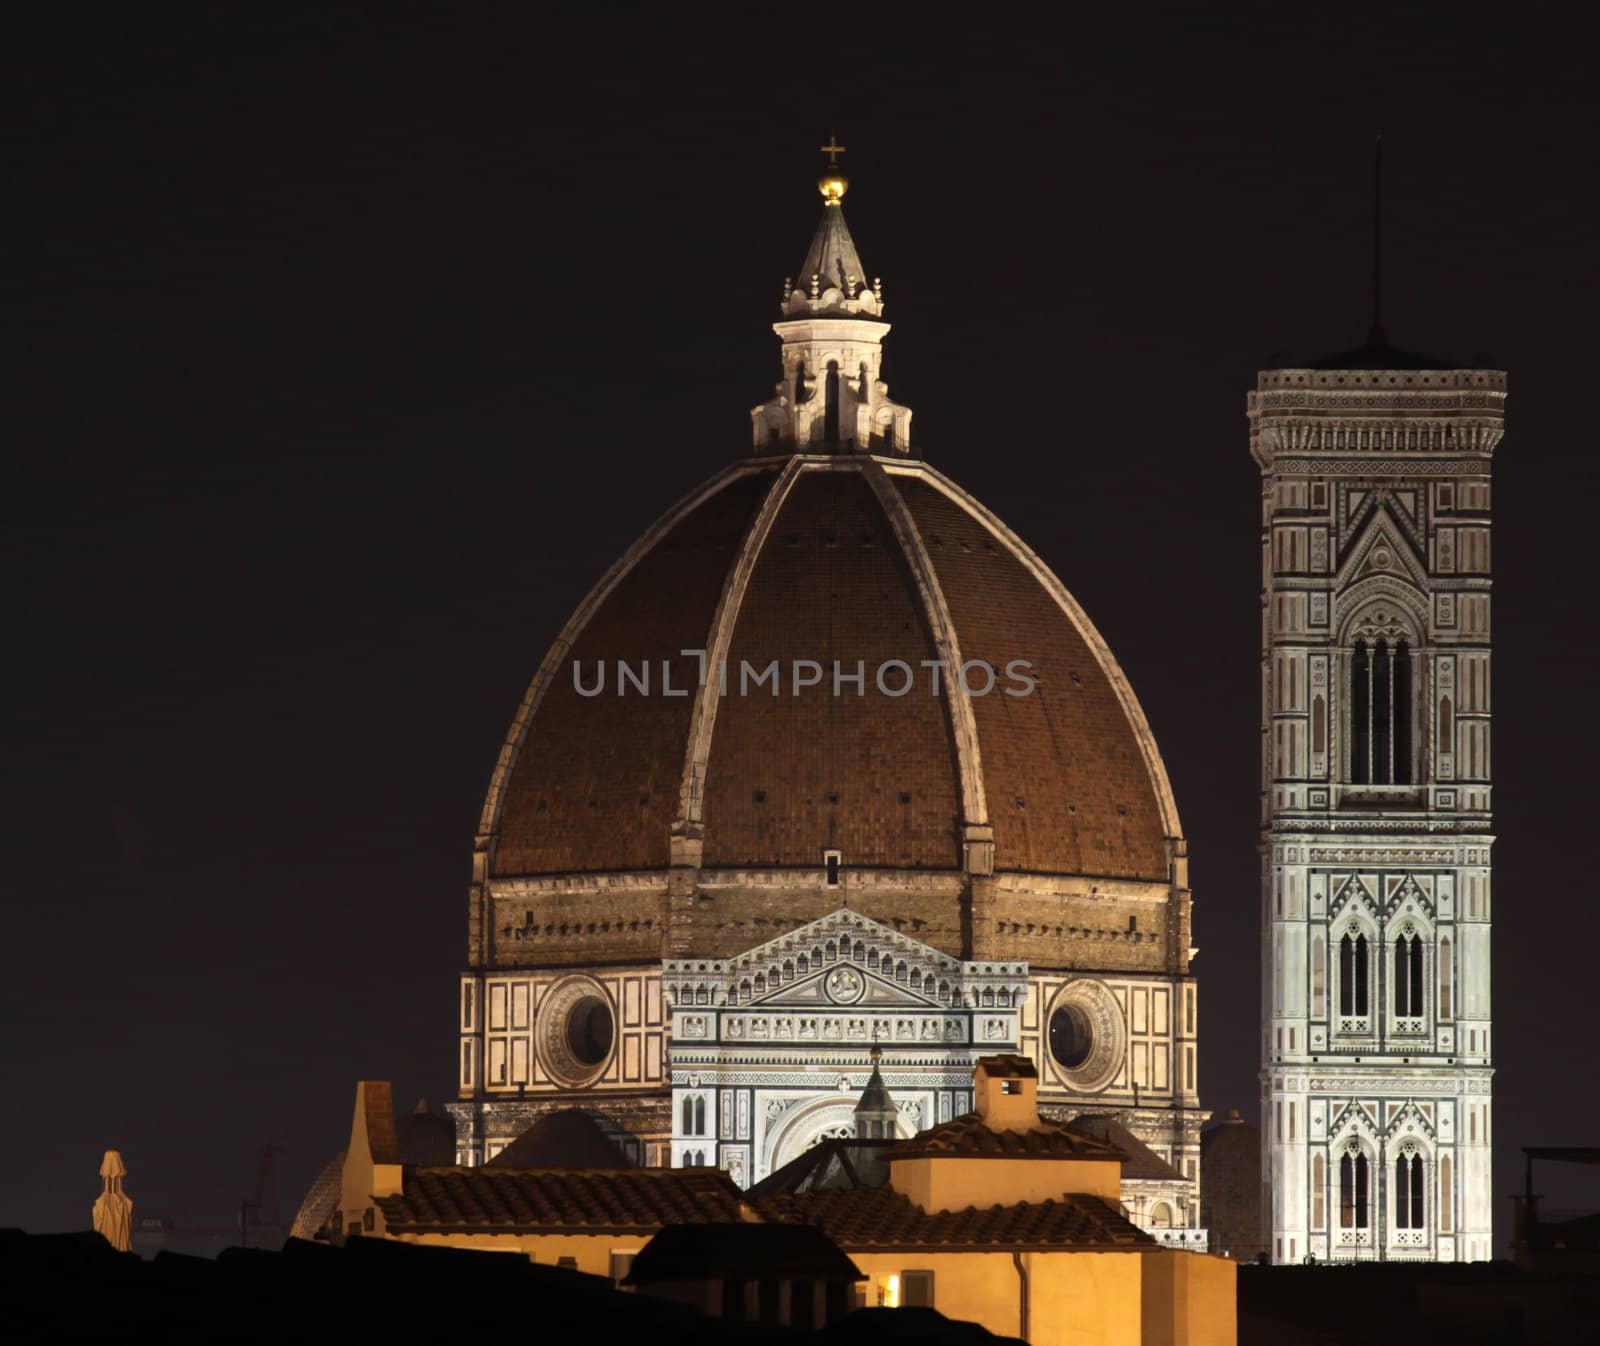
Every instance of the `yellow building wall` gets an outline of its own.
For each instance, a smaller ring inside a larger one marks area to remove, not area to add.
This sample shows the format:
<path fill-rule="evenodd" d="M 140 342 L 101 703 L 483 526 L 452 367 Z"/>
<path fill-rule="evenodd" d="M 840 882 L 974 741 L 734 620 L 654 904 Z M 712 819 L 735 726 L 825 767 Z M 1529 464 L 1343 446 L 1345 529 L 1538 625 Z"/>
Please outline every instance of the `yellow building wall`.
<path fill-rule="evenodd" d="M 924 1210 L 937 1211 L 1058 1200 L 1067 1193 L 1099 1196 L 1119 1208 L 1121 1203 L 1121 1163 L 1114 1161 L 1003 1158 L 938 1157 L 893 1160 L 890 1184 Z"/>
<path fill-rule="evenodd" d="M 1227 1258 L 1172 1250 L 1144 1252 L 1142 1294 L 1144 1322 L 1144 1346 L 1235 1346 L 1237 1335 L 1237 1263 Z"/>
<path fill-rule="evenodd" d="M 1142 1346 L 1141 1255 L 1133 1252 L 1022 1253 L 1029 1280 L 1029 1341 L 1035 1346 Z M 934 1308 L 947 1317 L 975 1322 L 1000 1335 L 1015 1337 L 1021 1333 L 1021 1303 L 1018 1270 L 1010 1252 L 864 1252 L 846 1246 L 845 1251 L 869 1278 L 865 1285 L 867 1305 L 877 1305 L 889 1276 L 911 1271 L 931 1271 L 934 1275 Z"/>
<path fill-rule="evenodd" d="M 592 1235 L 559 1233 L 525 1235 L 473 1233 L 387 1235 L 398 1241 L 426 1246 L 434 1246 L 517 1253 L 541 1264 L 554 1265 L 563 1257 L 574 1257 L 578 1271 L 608 1277 L 611 1273 L 610 1257 L 614 1253 L 637 1254 L 649 1240 L 651 1234 L 625 1234 Z"/>

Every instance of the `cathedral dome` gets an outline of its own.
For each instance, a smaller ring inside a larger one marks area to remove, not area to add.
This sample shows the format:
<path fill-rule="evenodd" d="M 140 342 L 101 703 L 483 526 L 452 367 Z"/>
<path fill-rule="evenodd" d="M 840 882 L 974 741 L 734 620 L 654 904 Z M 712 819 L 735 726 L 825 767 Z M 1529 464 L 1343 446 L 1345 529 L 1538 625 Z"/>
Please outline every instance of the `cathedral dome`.
<path fill-rule="evenodd" d="M 582 956 L 659 956 L 665 950 L 711 956 L 749 947 L 767 921 L 806 921 L 842 905 L 915 929 L 932 945 L 970 958 L 974 929 L 1047 932 L 1061 917 L 1056 897 L 1166 895 L 1179 878 L 1180 826 L 1159 752 L 1127 681 L 1082 609 L 1042 560 L 969 493 L 909 452 L 910 411 L 890 401 L 878 374 L 882 285 L 866 288 L 837 201 L 829 202 L 810 255 L 844 263 L 784 287 L 784 382 L 753 416 L 755 449 L 673 506 L 603 577 L 554 642 L 516 715 L 492 780 L 479 829 L 477 881 L 494 901 L 482 938 L 516 961 L 563 960 L 574 935 L 584 935 Z M 1052 961 L 1033 945 L 1015 954 Z"/>

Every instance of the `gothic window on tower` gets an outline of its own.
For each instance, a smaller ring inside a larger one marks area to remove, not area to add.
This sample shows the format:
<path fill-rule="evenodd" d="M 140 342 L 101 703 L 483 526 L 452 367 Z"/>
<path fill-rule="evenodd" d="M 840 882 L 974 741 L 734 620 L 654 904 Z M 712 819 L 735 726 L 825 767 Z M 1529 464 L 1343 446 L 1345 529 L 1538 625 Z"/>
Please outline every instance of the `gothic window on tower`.
<path fill-rule="evenodd" d="M 1413 1154 L 1400 1154 L 1396 1159 L 1394 1184 L 1396 1228 L 1403 1230 L 1425 1228 L 1425 1202 L 1424 1171 L 1421 1155 Z"/>
<path fill-rule="evenodd" d="M 1368 1026 L 1370 984 L 1369 943 L 1365 933 L 1353 931 L 1344 935 L 1340 942 L 1339 983 L 1338 987 L 1340 1024 L 1341 1031 L 1366 1031 Z"/>
<path fill-rule="evenodd" d="M 1369 1163 L 1365 1154 L 1358 1151 L 1344 1154 L 1340 1161 L 1340 1229 L 1345 1230 L 1366 1230 L 1369 1226 Z"/>
<path fill-rule="evenodd" d="M 1417 1018 L 1424 1015 L 1424 965 L 1422 941 L 1408 926 L 1394 942 L 1394 1013 L 1399 1018 Z"/>
<path fill-rule="evenodd" d="M 1355 628 L 1348 660 L 1348 781 L 1358 785 L 1410 785 L 1415 779 L 1413 644 L 1388 611 L 1379 610 Z"/>

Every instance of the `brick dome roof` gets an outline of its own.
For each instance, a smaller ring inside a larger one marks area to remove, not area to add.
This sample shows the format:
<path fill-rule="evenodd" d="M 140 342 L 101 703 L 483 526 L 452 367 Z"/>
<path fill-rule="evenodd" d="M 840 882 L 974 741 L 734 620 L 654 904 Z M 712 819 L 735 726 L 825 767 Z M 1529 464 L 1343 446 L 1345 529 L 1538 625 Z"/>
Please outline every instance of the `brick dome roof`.
<path fill-rule="evenodd" d="M 487 879 L 668 870 L 676 853 L 707 873 L 821 867 L 825 851 L 838 850 L 842 867 L 959 875 L 992 832 L 992 872 L 1167 882 L 1170 840 L 1181 834 L 1164 768 L 1140 708 L 1108 649 L 1064 586 L 1022 542 L 965 491 L 920 461 L 855 453 L 757 456 L 727 468 L 668 512 L 598 583 L 548 653 L 512 725 L 489 790 L 480 829 Z M 999 678 L 989 695 L 964 696 L 946 675 L 937 695 L 924 659 L 986 662 Z M 886 696 L 875 684 L 875 669 L 895 659 L 911 666 L 916 680 L 908 695 Z M 740 687 L 741 664 L 759 671 L 778 660 L 783 687 Z M 819 684 L 792 691 L 792 667 L 810 659 L 827 669 Z M 1027 660 L 1032 694 L 1007 696 L 1007 664 Z M 647 693 L 617 678 L 617 661 L 650 673 Z M 846 674 L 864 668 L 865 689 L 831 683 L 835 660 Z M 708 688 L 697 687 L 700 663 L 688 650 L 710 651 Z M 719 695 L 716 668 L 726 663 L 728 688 Z M 604 666 L 603 691 L 586 696 Z"/>

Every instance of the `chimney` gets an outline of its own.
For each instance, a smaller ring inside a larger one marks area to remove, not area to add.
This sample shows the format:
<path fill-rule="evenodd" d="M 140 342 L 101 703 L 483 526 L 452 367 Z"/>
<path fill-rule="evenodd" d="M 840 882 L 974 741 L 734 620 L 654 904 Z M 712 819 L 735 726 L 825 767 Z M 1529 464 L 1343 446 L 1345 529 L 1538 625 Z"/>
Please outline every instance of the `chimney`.
<path fill-rule="evenodd" d="M 1016 1055 L 998 1055 L 980 1058 L 974 1072 L 976 1109 L 986 1126 L 994 1130 L 1024 1131 L 1038 1128 L 1040 1124 L 1037 1108 L 1037 1072 L 1030 1059 Z"/>

